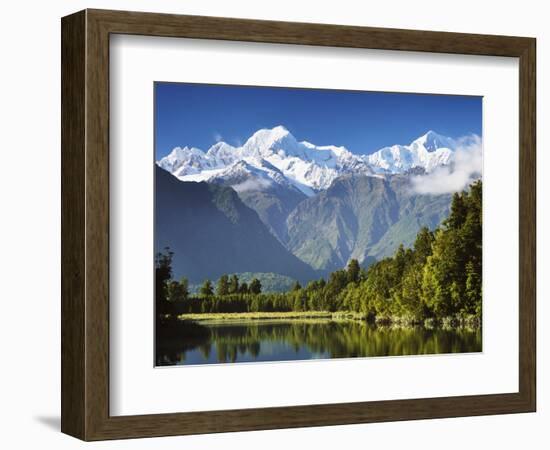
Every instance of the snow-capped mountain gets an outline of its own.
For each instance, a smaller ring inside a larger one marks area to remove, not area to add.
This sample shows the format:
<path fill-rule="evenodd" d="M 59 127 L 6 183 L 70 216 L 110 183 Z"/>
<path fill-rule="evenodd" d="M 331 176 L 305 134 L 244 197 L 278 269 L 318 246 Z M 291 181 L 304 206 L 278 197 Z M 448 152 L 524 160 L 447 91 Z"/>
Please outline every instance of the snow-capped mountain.
<path fill-rule="evenodd" d="M 428 172 L 430 172 L 438 166 L 449 164 L 452 160 L 453 154 L 457 146 L 457 141 L 448 137 L 442 136 L 430 130 L 424 135 L 418 138 L 408 145 L 395 145 L 383 148 L 367 156 L 366 159 L 376 172 L 389 173 L 402 173 L 418 166 Z"/>
<path fill-rule="evenodd" d="M 443 136 L 431 130 L 408 145 L 395 145 L 383 148 L 369 155 L 357 155 L 342 147 L 331 145 L 319 146 L 306 141 L 299 142 L 284 126 L 278 126 L 272 129 L 262 129 L 255 132 L 242 147 L 235 147 L 223 142 L 218 142 L 205 152 L 197 148 L 177 147 L 168 155 L 156 163 L 183 181 L 206 181 L 231 185 L 238 191 L 252 188 L 261 190 L 276 185 L 298 190 L 309 197 L 327 188 L 339 177 L 346 174 L 377 176 L 402 173 L 414 168 L 421 168 L 428 173 L 437 167 L 451 163 L 459 141 Z"/>
<path fill-rule="evenodd" d="M 234 179 L 237 185 L 245 182 L 249 175 L 253 175 L 267 186 L 271 183 L 290 185 L 309 196 L 320 190 L 326 189 L 340 175 L 352 173 L 357 174 L 375 175 L 368 162 L 362 157 L 354 154 L 343 147 L 331 146 L 318 146 L 305 141 L 299 142 L 284 126 L 278 126 L 272 129 L 262 129 L 253 134 L 242 147 L 234 147 L 224 142 L 217 143 L 206 152 L 195 148 L 177 147 L 167 156 L 158 161 L 158 165 L 183 181 L 205 181 L 214 182 L 222 180 Z"/>
<path fill-rule="evenodd" d="M 228 239 L 222 239 L 222 244 L 210 244 L 225 233 L 238 233 L 236 240 L 245 242 L 242 258 L 253 260 L 255 252 L 248 252 L 249 234 L 260 235 L 257 218 L 285 249 L 314 270 L 331 271 L 345 266 L 351 257 L 363 264 L 393 254 L 399 244 L 412 245 L 419 229 L 424 226 L 434 229 L 447 216 L 450 203 L 450 190 L 441 191 L 441 178 L 460 182 L 452 189 L 461 190 L 461 178 L 470 179 L 468 170 L 480 165 L 476 152 L 466 150 L 470 145 L 480 149 L 480 139 L 475 135 L 453 139 L 430 131 L 407 145 L 399 145 L 383 148 L 369 155 L 354 154 L 345 148 L 332 145 L 322 146 L 298 140 L 282 125 L 271 129 L 259 129 L 241 146 L 236 147 L 220 141 L 206 151 L 196 148 L 178 147 L 157 163 L 157 183 L 171 181 L 189 196 L 183 203 L 166 191 L 163 205 L 170 210 L 170 218 L 175 204 L 185 226 L 194 223 L 191 227 L 170 225 L 168 230 L 177 234 L 173 243 L 195 241 L 186 230 L 200 230 L 198 237 L 208 236 L 200 245 L 210 247 L 212 255 L 220 254 L 219 260 L 226 259 L 222 250 Z M 206 212 L 201 209 L 195 213 L 188 203 L 200 191 L 217 207 L 199 221 L 194 215 Z M 237 210 L 254 211 L 255 225 L 237 220 Z M 220 231 L 218 211 L 220 207 L 233 224 L 227 231 Z M 281 252 L 278 273 L 285 273 L 281 268 L 293 261 Z M 205 261 L 204 277 L 208 275 L 209 261 Z M 183 182 L 178 182 L 164 172 L 169 172 Z M 459 176 L 448 177 L 454 169 Z M 185 256 L 195 252 L 175 252 Z M 210 186 L 195 182 L 207 181 Z M 434 170 L 444 165 L 446 170 Z"/>

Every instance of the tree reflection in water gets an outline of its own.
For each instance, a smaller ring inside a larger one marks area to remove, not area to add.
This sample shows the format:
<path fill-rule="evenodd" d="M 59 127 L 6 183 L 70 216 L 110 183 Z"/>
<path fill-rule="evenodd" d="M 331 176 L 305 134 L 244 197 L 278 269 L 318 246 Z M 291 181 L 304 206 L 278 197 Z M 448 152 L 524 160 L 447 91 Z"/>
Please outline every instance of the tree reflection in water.
<path fill-rule="evenodd" d="M 181 339 L 174 337 L 157 339 L 157 365 L 198 364 L 262 361 L 278 361 L 323 358 L 340 358 L 478 352 L 482 351 L 481 330 L 429 328 L 421 327 L 397 328 L 376 326 L 358 321 L 318 321 L 283 320 L 279 321 L 256 321 L 202 324 L 209 332 L 200 337 Z"/>

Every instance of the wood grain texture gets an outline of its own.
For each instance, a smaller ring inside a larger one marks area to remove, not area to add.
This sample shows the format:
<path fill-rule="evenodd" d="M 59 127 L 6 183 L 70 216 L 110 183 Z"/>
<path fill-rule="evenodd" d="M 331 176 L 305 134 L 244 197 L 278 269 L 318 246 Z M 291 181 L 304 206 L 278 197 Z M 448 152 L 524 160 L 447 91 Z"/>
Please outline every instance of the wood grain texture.
<path fill-rule="evenodd" d="M 86 407 L 85 411 L 86 439 L 90 438 L 108 419 L 109 357 L 109 164 L 109 33 L 101 29 L 101 22 L 87 14 L 86 67 L 86 153 L 85 157 L 86 191 L 85 201 L 86 215 L 86 263 L 87 267 L 85 287 L 86 291 L 86 374 Z"/>
<path fill-rule="evenodd" d="M 535 263 L 536 240 L 535 215 L 536 128 L 535 116 L 535 39 L 528 38 L 294 23 L 113 11 L 87 10 L 62 19 L 62 306 L 62 431 L 85 440 L 111 439 L 344 424 L 535 411 L 536 402 Z M 520 234 L 519 289 L 520 315 L 519 392 L 506 394 L 317 405 L 237 410 L 113 417 L 109 416 L 109 36 L 114 33 L 175 37 L 393 50 L 519 57 L 520 63 Z"/>
<path fill-rule="evenodd" d="M 519 140 L 519 241 L 519 346 L 520 392 L 531 405 L 533 412 L 536 408 L 536 42 L 533 38 L 526 47 L 520 58 L 520 94 L 519 117 L 520 121 Z"/>
<path fill-rule="evenodd" d="M 198 16 L 188 16 L 165 14 L 98 10 L 88 10 L 89 17 L 98 20 L 113 33 L 225 40 L 290 44 L 393 50 L 427 52 L 454 53 L 474 55 L 520 56 L 530 38 L 457 33 L 347 26 L 307 23 L 296 23 L 260 20 L 238 19 Z"/>
<path fill-rule="evenodd" d="M 61 284 L 62 298 L 61 311 L 62 315 L 61 344 L 62 360 L 61 381 L 62 385 L 61 428 L 63 432 L 80 437 L 84 436 L 85 426 L 82 412 L 85 408 L 85 316 L 84 312 L 85 292 L 85 251 L 84 240 L 86 224 L 84 203 L 85 191 L 85 95 L 85 12 L 80 12 L 63 19 L 61 56 L 62 60 L 62 125 L 61 134 L 62 152 L 61 167 L 62 179 L 61 187 L 62 273 Z"/>

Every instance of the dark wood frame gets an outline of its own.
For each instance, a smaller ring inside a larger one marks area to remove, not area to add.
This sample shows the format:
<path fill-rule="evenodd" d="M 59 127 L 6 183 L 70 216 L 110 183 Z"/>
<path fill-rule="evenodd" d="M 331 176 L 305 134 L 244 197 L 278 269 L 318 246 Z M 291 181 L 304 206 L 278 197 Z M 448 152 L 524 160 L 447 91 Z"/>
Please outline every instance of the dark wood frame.
<path fill-rule="evenodd" d="M 536 139 L 535 105 L 536 40 L 532 38 L 281 22 L 99 10 L 86 10 L 62 18 L 62 387 L 62 432 L 87 440 L 94 440 L 299 427 L 526 412 L 535 411 L 536 405 Z M 282 407 L 236 410 L 113 417 L 109 415 L 109 62 L 109 34 L 126 34 L 359 48 L 515 57 L 519 58 L 520 98 L 518 109 L 520 120 L 519 156 L 520 160 L 519 215 L 519 393 Z"/>

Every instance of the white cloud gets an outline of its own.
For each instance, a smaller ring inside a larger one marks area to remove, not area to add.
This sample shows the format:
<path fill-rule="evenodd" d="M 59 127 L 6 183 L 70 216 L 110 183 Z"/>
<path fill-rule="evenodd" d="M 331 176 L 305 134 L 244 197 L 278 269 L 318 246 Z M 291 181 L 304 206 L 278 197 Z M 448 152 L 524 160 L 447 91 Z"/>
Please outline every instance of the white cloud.
<path fill-rule="evenodd" d="M 458 192 L 464 189 L 476 178 L 482 174 L 482 143 L 480 137 L 476 135 L 472 135 L 459 140 L 459 144 L 455 151 L 452 163 L 446 166 L 441 166 L 426 175 L 421 175 L 413 177 L 411 181 L 414 190 L 420 194 L 441 194 Z"/>
<path fill-rule="evenodd" d="M 219 142 L 221 142 L 223 139 L 223 137 L 220 133 L 216 132 L 215 131 L 213 136 L 216 143 Z"/>
<path fill-rule="evenodd" d="M 238 192 L 243 192 L 253 190 L 261 190 L 269 187 L 273 184 L 270 181 L 263 179 L 256 178 L 258 179 L 249 179 L 241 183 L 232 186 L 233 189 Z"/>

